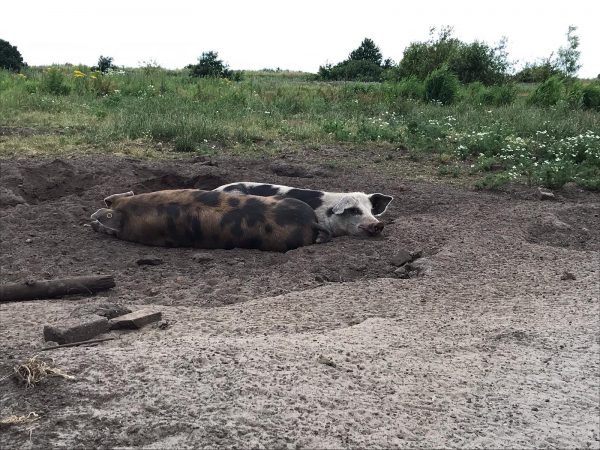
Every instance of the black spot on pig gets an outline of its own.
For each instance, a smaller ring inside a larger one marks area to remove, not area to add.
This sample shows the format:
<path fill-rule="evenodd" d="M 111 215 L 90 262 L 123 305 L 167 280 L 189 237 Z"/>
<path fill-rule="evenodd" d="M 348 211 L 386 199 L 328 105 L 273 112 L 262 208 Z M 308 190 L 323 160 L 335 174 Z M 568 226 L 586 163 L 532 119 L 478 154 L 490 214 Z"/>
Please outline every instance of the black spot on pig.
<path fill-rule="evenodd" d="M 252 238 L 244 239 L 240 244 L 240 248 L 260 249 L 263 247 L 263 240 L 258 237 L 254 237 Z"/>
<path fill-rule="evenodd" d="M 235 236 L 240 238 L 243 234 L 244 221 L 246 226 L 251 227 L 255 226 L 259 223 L 265 222 L 265 216 L 266 208 L 265 204 L 258 200 L 253 198 L 249 198 L 242 207 L 231 210 L 224 214 L 221 223 L 221 227 L 231 226 L 231 233 Z"/>
<path fill-rule="evenodd" d="M 287 193 L 283 194 L 287 197 L 295 198 L 308 204 L 311 208 L 316 209 L 323 204 L 322 198 L 324 194 L 323 192 L 319 191 L 303 189 L 291 189 Z"/>
<path fill-rule="evenodd" d="M 246 194 L 266 197 L 276 195 L 279 191 L 279 189 L 269 184 L 264 184 L 257 186 L 252 186 L 246 189 Z"/>
<path fill-rule="evenodd" d="M 228 199 L 228 203 L 231 207 L 235 207 L 239 206 L 240 202 L 239 198 L 238 198 L 233 197 Z"/>
<path fill-rule="evenodd" d="M 166 222 L 167 220 L 167 229 L 168 235 L 172 237 L 177 235 L 177 226 L 173 217 L 167 217 Z"/>
<path fill-rule="evenodd" d="M 265 233 L 270 234 L 273 232 L 273 228 L 272 225 L 267 223 L 264 228 Z"/>
<path fill-rule="evenodd" d="M 191 218 L 190 229 L 192 237 L 192 242 L 198 242 L 202 241 L 203 237 L 202 229 L 200 220 L 198 219 L 199 218 L 195 216 Z"/>
<path fill-rule="evenodd" d="M 286 251 L 295 249 L 302 246 L 304 243 L 304 238 L 303 233 L 301 228 L 296 228 L 294 232 L 289 235 L 285 242 L 286 247 Z"/>
<path fill-rule="evenodd" d="M 275 208 L 275 220 L 278 225 L 282 226 L 298 224 L 299 225 L 311 224 L 314 220 L 314 212 L 304 203 L 291 199 L 283 199 Z"/>
<path fill-rule="evenodd" d="M 219 191 L 208 191 L 204 192 L 194 192 L 192 195 L 194 199 L 199 202 L 208 206 L 214 207 L 219 205 L 220 195 Z"/>
<path fill-rule="evenodd" d="M 181 213 L 181 207 L 174 203 L 169 203 L 165 205 L 158 205 L 156 208 L 159 215 L 165 215 L 170 218 L 174 219 L 178 219 Z"/>

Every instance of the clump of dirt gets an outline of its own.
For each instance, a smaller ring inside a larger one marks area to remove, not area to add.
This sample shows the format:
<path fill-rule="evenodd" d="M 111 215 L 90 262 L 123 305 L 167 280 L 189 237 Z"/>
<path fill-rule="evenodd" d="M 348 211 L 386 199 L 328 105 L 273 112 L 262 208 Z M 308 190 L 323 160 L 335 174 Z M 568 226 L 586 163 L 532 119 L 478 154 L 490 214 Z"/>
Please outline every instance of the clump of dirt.
<path fill-rule="evenodd" d="M 536 243 L 554 246 L 584 250 L 589 250 L 600 251 L 600 233 L 597 232 L 600 228 L 600 207 L 592 205 L 579 205 L 559 209 L 554 213 L 549 213 L 529 226 L 528 231 L 528 241 L 532 243 Z"/>

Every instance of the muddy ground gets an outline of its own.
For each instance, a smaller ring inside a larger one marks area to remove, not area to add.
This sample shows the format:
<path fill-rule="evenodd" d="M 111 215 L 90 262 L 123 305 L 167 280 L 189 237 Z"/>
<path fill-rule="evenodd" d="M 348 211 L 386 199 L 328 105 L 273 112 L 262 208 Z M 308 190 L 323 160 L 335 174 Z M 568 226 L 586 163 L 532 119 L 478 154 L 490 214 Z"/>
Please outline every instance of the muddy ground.
<path fill-rule="evenodd" d="M 59 349 L 43 353 L 76 379 L 49 378 L 29 390 L 4 377 L 0 382 L 0 418 L 34 412 L 40 417 L 31 424 L 0 429 L 1 448 L 108 447 L 186 448 L 195 447 L 289 448 L 494 447 L 600 448 L 600 259 L 600 196 L 571 186 L 556 192 L 556 201 L 539 201 L 535 189 L 515 188 L 503 193 L 479 192 L 379 173 L 365 165 L 352 170 L 309 163 L 309 157 L 276 161 L 221 158 L 154 162 L 107 157 L 46 160 L 2 160 L 0 181 L 1 273 L 2 283 L 88 274 L 114 274 L 117 287 L 97 296 L 0 304 L 0 378 L 43 347 L 42 326 L 64 318 L 83 305 L 121 303 L 134 309 L 152 307 L 162 311 L 164 321 L 135 332 L 110 332 L 117 339 L 94 346 Z M 132 189 L 135 193 L 175 187 L 211 188 L 238 180 L 274 182 L 302 187 L 381 192 L 396 196 L 386 215 L 382 239 L 338 238 L 329 243 L 278 254 L 247 250 L 161 249 L 123 242 L 95 233 L 87 226 L 89 215 L 101 206 L 103 196 Z M 393 257 L 401 250 L 422 251 L 411 278 L 399 278 Z M 142 258 L 161 258 L 160 266 L 140 266 L 135 262 Z"/>

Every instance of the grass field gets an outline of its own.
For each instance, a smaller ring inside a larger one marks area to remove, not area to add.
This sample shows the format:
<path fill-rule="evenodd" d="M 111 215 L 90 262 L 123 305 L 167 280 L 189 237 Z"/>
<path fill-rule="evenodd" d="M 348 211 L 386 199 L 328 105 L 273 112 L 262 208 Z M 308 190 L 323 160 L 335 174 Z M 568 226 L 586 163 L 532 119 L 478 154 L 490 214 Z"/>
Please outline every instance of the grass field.
<path fill-rule="evenodd" d="M 374 145 L 398 152 L 398 156 L 432 163 L 439 176 L 460 177 L 468 172 L 480 188 L 496 188 L 513 181 L 557 187 L 571 180 L 588 189 L 600 190 L 600 112 L 572 108 L 566 101 L 550 109 L 527 105 L 532 86 L 516 86 L 511 99 L 503 105 L 484 93 L 482 86 L 463 86 L 458 103 L 446 106 L 424 102 L 418 98 L 419 86 L 409 83 L 326 83 L 313 81 L 311 74 L 288 72 L 246 72 L 242 81 L 234 82 L 224 79 L 193 79 L 184 71 L 169 71 L 154 67 L 118 70 L 105 75 L 91 71 L 86 67 L 27 68 L 21 75 L 0 70 L 0 127 L 33 128 L 28 133 L 6 132 L 0 135 L 0 157 L 13 157 L 83 153 L 112 153 L 164 158 L 172 155 L 224 152 L 251 155 L 270 153 L 307 146 L 336 145 L 352 149 L 360 159 L 360 150 Z"/>

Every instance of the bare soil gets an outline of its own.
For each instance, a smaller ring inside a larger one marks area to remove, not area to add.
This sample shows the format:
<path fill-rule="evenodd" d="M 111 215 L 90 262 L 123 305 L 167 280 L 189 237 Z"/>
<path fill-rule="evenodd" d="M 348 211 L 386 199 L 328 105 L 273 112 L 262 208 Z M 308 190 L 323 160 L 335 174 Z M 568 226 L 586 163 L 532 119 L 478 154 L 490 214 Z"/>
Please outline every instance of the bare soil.
<path fill-rule="evenodd" d="M 42 327 L 98 304 L 117 303 L 135 309 L 150 307 L 161 310 L 164 321 L 136 331 L 112 331 L 113 340 L 87 347 L 73 347 L 43 352 L 75 380 L 49 378 L 28 390 L 7 378 L 0 380 L 0 418 L 37 412 L 39 419 L 30 424 L 0 429 L 0 448 L 101 447 L 189 448 L 206 447 L 278 448 L 508 447 L 600 448 L 600 195 L 571 187 L 556 192 L 556 201 L 538 201 L 535 189 L 515 188 L 503 193 L 478 192 L 440 184 L 413 181 L 365 166 L 308 164 L 312 158 L 276 160 L 222 158 L 154 161 L 106 157 L 47 160 L 4 160 L 0 162 L 1 283 L 91 274 L 113 274 L 118 286 L 95 296 L 0 304 L 0 379 L 43 347 Z M 210 188 L 238 180 L 265 181 L 325 190 L 380 192 L 396 196 L 385 217 L 383 237 L 376 239 L 343 238 L 281 254 L 247 250 L 168 249 L 139 246 L 93 232 L 87 223 L 106 195 L 131 190 L 137 193 L 176 187 Z M 400 251 L 422 251 L 409 278 L 399 278 L 393 259 Z M 137 265 L 139 259 L 161 260 L 155 265 Z"/>

